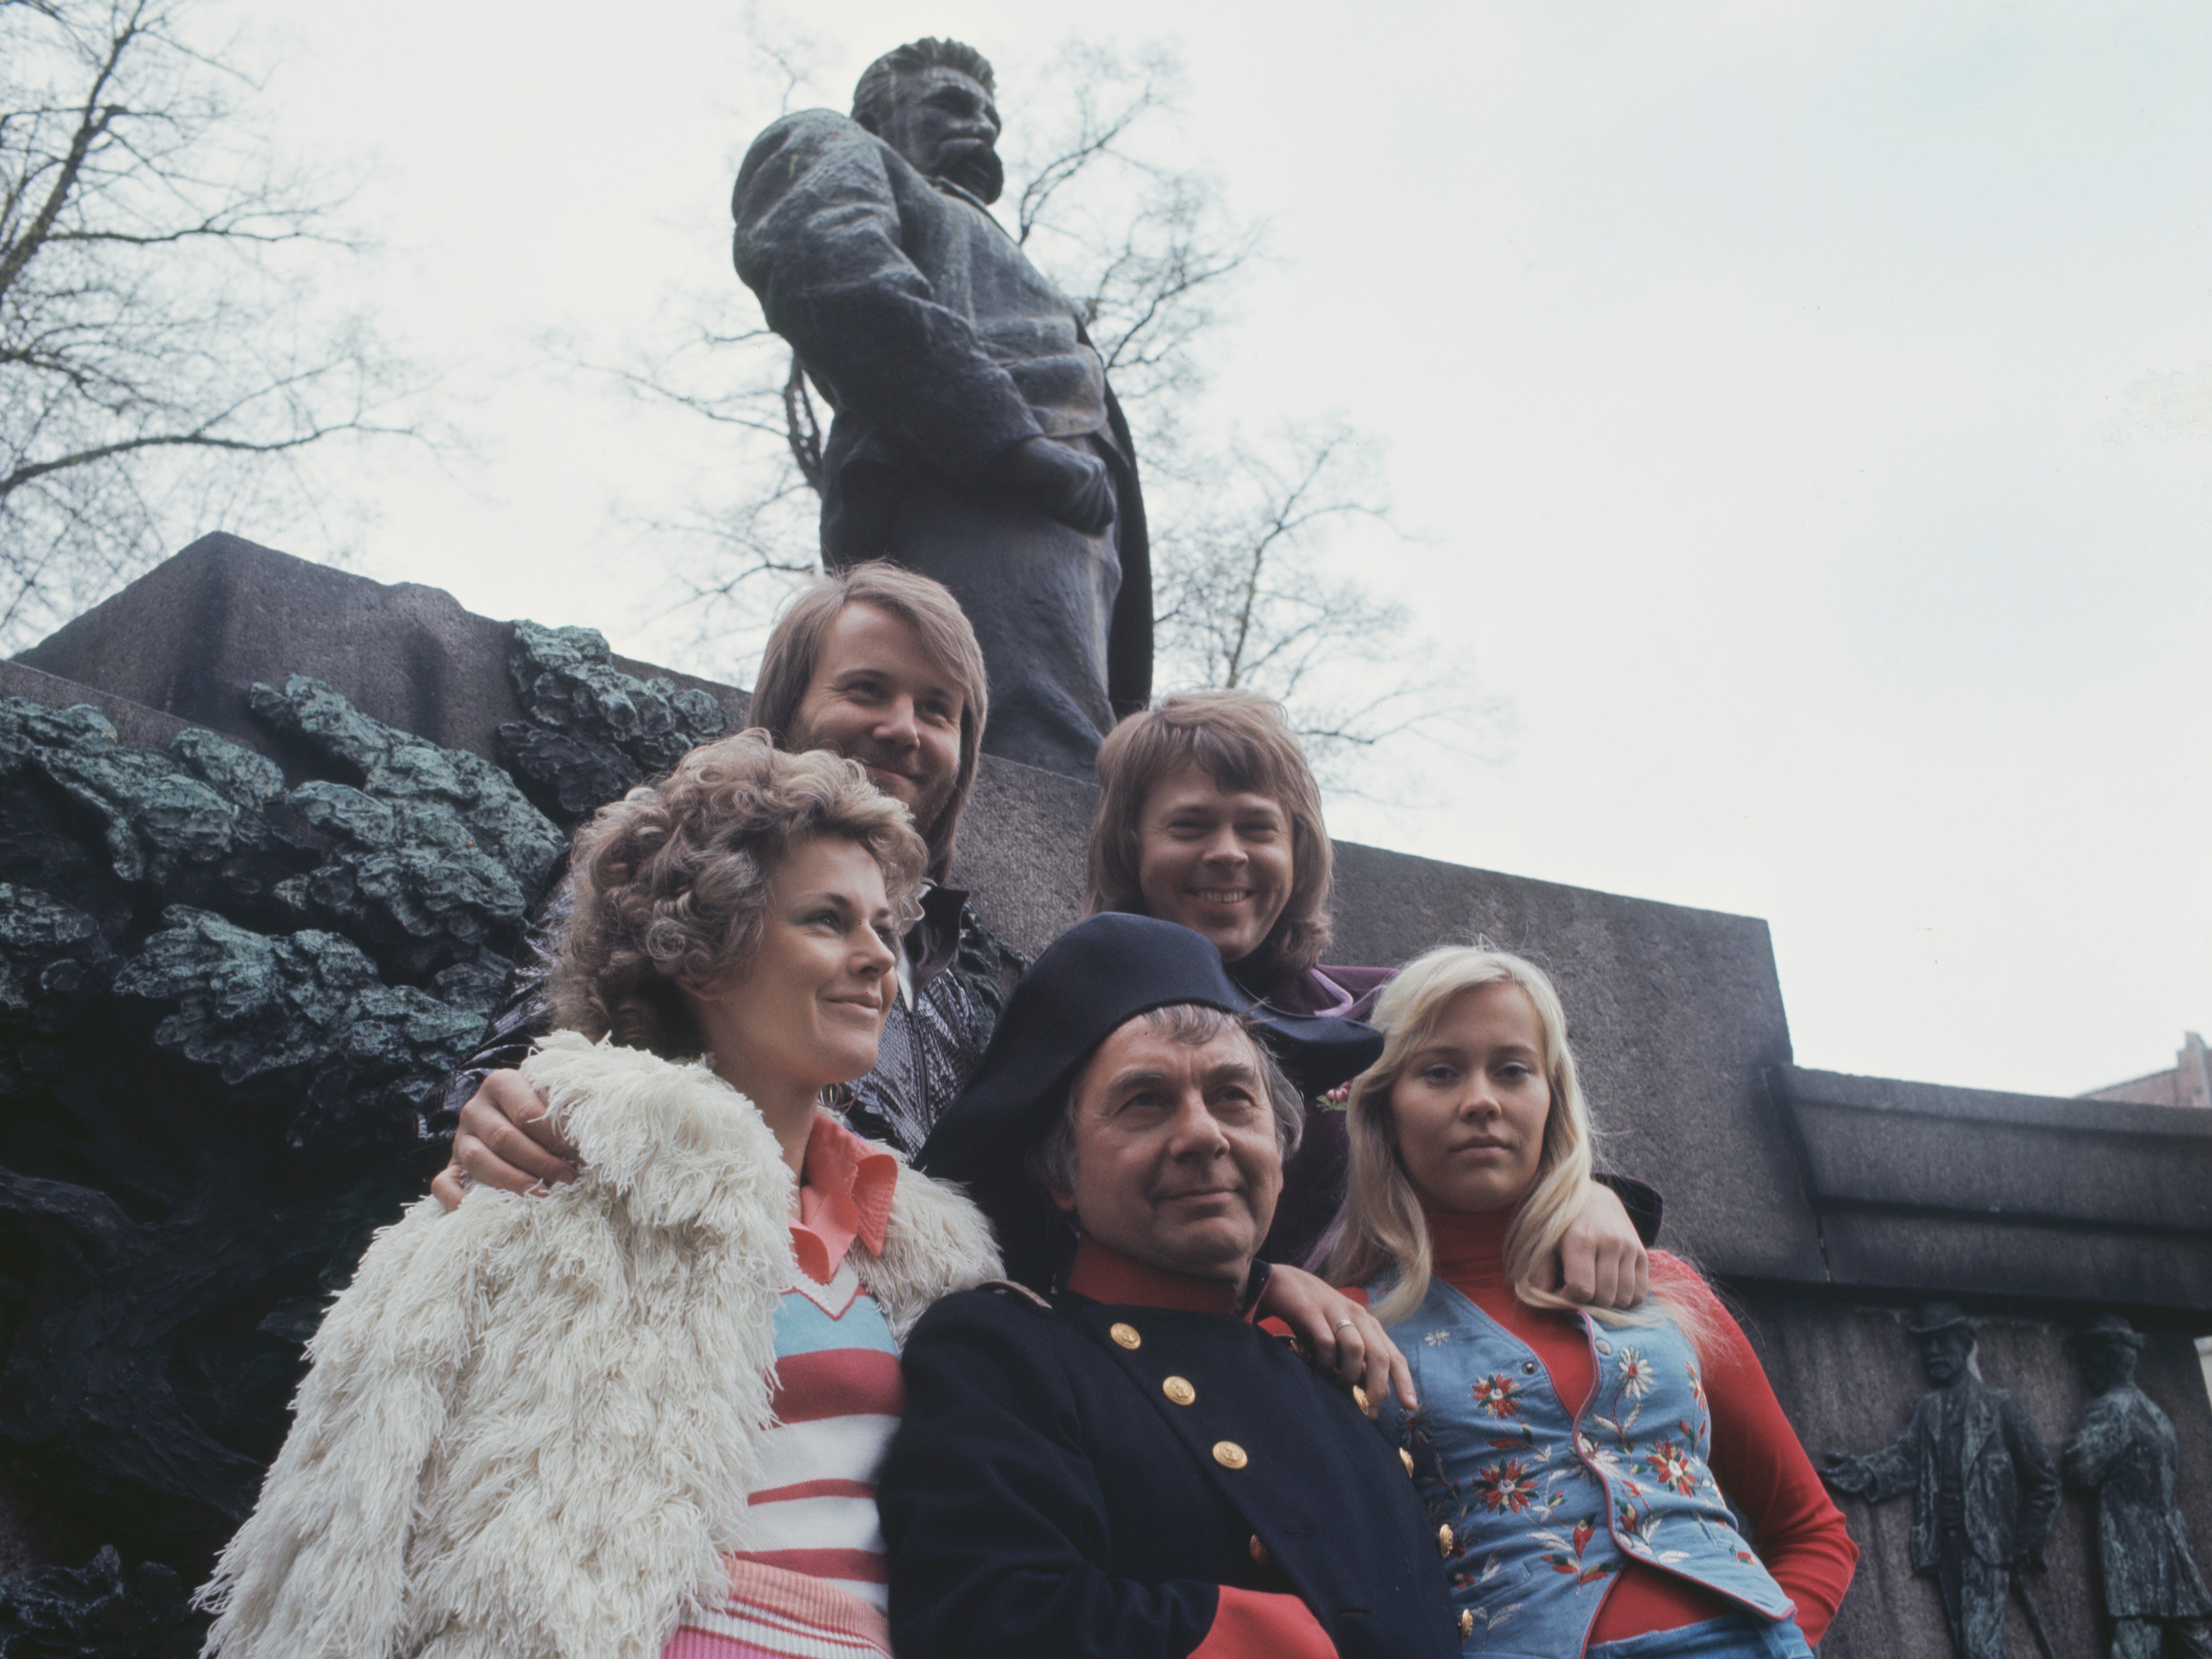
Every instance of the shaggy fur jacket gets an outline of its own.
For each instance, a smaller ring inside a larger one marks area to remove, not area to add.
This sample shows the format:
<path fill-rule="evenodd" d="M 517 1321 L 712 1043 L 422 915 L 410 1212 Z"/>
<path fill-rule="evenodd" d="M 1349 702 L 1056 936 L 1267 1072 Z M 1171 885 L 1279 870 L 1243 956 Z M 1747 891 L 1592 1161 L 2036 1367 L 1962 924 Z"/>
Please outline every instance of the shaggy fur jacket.
<path fill-rule="evenodd" d="M 775 1307 L 795 1271 L 788 1233 L 794 1180 L 757 1107 L 707 1069 L 557 1031 L 523 1066 L 584 1160 L 580 1179 L 538 1199 L 477 1188 L 451 1214 L 427 1199 L 378 1236 L 314 1338 L 289 1437 L 266 1478 L 256 1511 L 228 1546 L 201 1600 L 219 1611 L 205 1653 L 246 1659 L 655 1659 L 681 1616 L 713 1601 L 726 1583 L 723 1554 L 746 1547 L 762 1434 L 770 1420 Z M 1000 1261 L 986 1221 L 961 1193 L 901 1164 L 881 1256 L 852 1245 L 857 1270 L 900 1341 L 934 1299 L 997 1276 Z"/>

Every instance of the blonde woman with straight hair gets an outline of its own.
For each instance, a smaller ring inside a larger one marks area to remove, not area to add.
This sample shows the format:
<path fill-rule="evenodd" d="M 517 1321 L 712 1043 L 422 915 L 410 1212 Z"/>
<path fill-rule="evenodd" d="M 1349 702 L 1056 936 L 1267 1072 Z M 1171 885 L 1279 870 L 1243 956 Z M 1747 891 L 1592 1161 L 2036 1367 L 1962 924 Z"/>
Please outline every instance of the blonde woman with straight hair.
<path fill-rule="evenodd" d="M 1412 1368 L 1419 1407 L 1386 1401 L 1384 1416 L 1436 1520 L 1467 1653 L 1517 1659 L 1580 1653 L 1600 1659 L 1804 1659 L 1838 1607 L 1856 1558 L 1844 1522 L 1804 1454 L 1741 1330 L 1691 1267 L 1654 1251 L 1651 1301 L 1637 1310 L 1579 1307 L 1546 1286 L 1545 1266 L 1577 1213 L 1593 1169 L 1593 1133 L 1556 988 L 1534 963 L 1492 949 L 1445 948 L 1411 963 L 1380 996 L 1372 1018 L 1386 1036 L 1382 1057 L 1351 1089 L 1349 1195 L 1322 1259 L 1326 1278 L 1364 1291 Z"/>

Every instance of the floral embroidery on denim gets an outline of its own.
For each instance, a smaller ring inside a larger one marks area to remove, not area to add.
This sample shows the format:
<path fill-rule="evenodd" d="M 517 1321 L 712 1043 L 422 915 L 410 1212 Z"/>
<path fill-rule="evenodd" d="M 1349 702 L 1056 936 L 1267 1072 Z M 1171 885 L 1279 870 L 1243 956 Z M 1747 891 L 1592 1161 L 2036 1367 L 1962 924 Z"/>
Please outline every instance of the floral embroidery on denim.
<path fill-rule="evenodd" d="M 1556 1531 L 1537 1531 L 1533 1534 L 1538 1541 L 1556 1546 L 1541 1558 L 1554 1571 L 1576 1577 L 1577 1587 L 1589 1585 L 1618 1571 L 1617 1564 L 1605 1561 L 1591 1564 L 1585 1562 L 1584 1553 L 1595 1531 L 1594 1523 L 1586 1519 L 1577 1522 L 1570 1536 L 1563 1536 Z"/>
<path fill-rule="evenodd" d="M 1506 1511 L 1516 1513 L 1527 1510 L 1539 1493 L 1539 1483 L 1531 1477 L 1527 1465 L 1520 1460 L 1510 1460 L 1489 1466 L 1477 1472 L 1478 1497 L 1486 1509 L 1493 1513 Z"/>
<path fill-rule="evenodd" d="M 1400 1436 L 1416 1462 L 1416 1488 L 1435 1525 L 1450 1528 L 1446 1570 L 1456 1609 L 1468 1620 L 1468 1652 L 1571 1650 L 1629 1560 L 1674 1569 L 1754 1607 L 1779 1596 L 1725 1515 L 1725 1501 L 1702 1461 L 1710 1440 L 1710 1409 L 1696 1354 L 1672 1328 L 1606 1334 L 1585 1323 L 1597 1374 L 1580 1410 L 1566 1407 L 1526 1350 L 1483 1316 L 1440 1294 L 1428 1316 L 1451 1324 L 1399 1333 L 1401 1345 L 1433 1370 L 1430 1386 L 1449 1376 L 1439 1422 L 1419 1408 L 1401 1420 Z"/>
<path fill-rule="evenodd" d="M 1476 1380 L 1471 1386 L 1472 1397 L 1479 1408 L 1492 1418 L 1504 1419 L 1518 1418 L 1520 1411 L 1516 1398 L 1520 1392 L 1520 1386 L 1508 1376 L 1501 1373 Z"/>
<path fill-rule="evenodd" d="M 1662 1439 L 1644 1455 L 1644 1462 L 1658 1484 L 1673 1489 L 1684 1496 L 1694 1495 L 1699 1484 L 1698 1469 L 1689 1448 L 1677 1445 L 1672 1439 Z"/>
<path fill-rule="evenodd" d="M 1620 1350 L 1617 1386 L 1620 1393 L 1640 1401 L 1650 1392 L 1654 1382 L 1651 1366 L 1638 1349 L 1625 1347 Z"/>

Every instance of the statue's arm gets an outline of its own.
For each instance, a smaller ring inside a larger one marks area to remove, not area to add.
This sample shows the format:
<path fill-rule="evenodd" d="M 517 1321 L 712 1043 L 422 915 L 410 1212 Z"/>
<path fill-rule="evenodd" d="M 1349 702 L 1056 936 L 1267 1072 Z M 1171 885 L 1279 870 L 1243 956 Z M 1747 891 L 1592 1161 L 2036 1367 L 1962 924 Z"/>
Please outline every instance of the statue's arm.
<path fill-rule="evenodd" d="M 2018 1402 L 2008 1395 L 2002 1401 L 2002 1416 L 2007 1441 L 2011 1450 L 2020 1485 L 2021 1505 L 2016 1535 L 2016 1552 L 2021 1559 L 2038 1557 L 2054 1519 L 2062 1493 L 2060 1478 L 2050 1453 Z"/>
<path fill-rule="evenodd" d="M 1866 1455 L 1858 1461 L 1869 1480 L 1864 1495 L 1869 1502 L 1880 1502 L 1916 1490 L 1920 1468 L 1918 1409 L 1899 1438 L 1886 1448 Z"/>
<path fill-rule="evenodd" d="M 739 275 L 758 297 L 767 319 L 836 402 L 956 479 L 970 481 L 1012 446 L 1042 432 L 1013 380 L 986 352 L 967 318 L 939 301 L 930 281 L 907 252 L 902 190 L 928 191 L 915 178 L 894 180 L 895 156 L 849 118 L 817 109 L 785 117 L 763 131 L 744 160 L 733 197 L 735 260 Z M 915 210 L 937 210 L 935 200 L 916 195 Z"/>
<path fill-rule="evenodd" d="M 2077 1432 L 2063 1449 L 2061 1462 L 2065 1478 L 2083 1488 L 2100 1486 L 2127 1444 L 2126 1414 L 2106 1398 L 2099 1398 L 2089 1404 Z"/>
<path fill-rule="evenodd" d="M 1919 1448 L 1927 1403 L 1924 1398 L 1916 1404 L 1907 1425 L 1899 1438 L 1887 1447 L 1863 1455 L 1830 1453 L 1823 1458 L 1823 1479 L 1836 1490 L 1875 1504 L 1916 1488 L 1920 1465 Z"/>

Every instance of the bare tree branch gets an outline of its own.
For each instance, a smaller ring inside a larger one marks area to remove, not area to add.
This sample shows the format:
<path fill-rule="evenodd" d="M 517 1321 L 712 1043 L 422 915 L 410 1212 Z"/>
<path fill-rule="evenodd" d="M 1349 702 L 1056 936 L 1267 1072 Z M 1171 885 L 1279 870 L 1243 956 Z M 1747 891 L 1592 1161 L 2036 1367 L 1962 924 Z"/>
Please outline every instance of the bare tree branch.
<path fill-rule="evenodd" d="M 1076 46 L 1063 53 L 1064 78 L 1073 82 L 1073 127 L 1048 142 L 1050 152 L 1027 162 L 1028 179 L 1016 197 L 1017 240 L 1025 247 L 1037 228 L 1050 219 L 1054 200 L 1097 163 L 1128 161 L 1124 140 L 1147 115 L 1172 106 L 1181 76 L 1171 60 L 1158 53 L 1148 55 L 1130 78 L 1115 57 L 1097 49 Z M 1111 107 L 1099 107 L 1102 91 Z"/>
<path fill-rule="evenodd" d="M 318 512 L 317 492 L 297 458 L 333 441 L 414 432 L 404 412 L 409 379 L 360 319 L 331 313 L 320 301 L 308 260 L 322 251 L 356 246 L 331 217 L 343 200 L 307 177 L 280 173 L 254 108 L 232 101 L 258 90 L 234 42 L 204 47 L 189 33 L 198 0 L 0 0 L 0 651 L 32 637 L 230 514 L 252 514 L 248 527 L 265 535 Z"/>
<path fill-rule="evenodd" d="M 794 353 L 782 392 L 787 436 L 793 459 L 807 485 L 818 493 L 823 489 L 823 435 L 819 418 L 808 389 L 805 370 Z"/>

